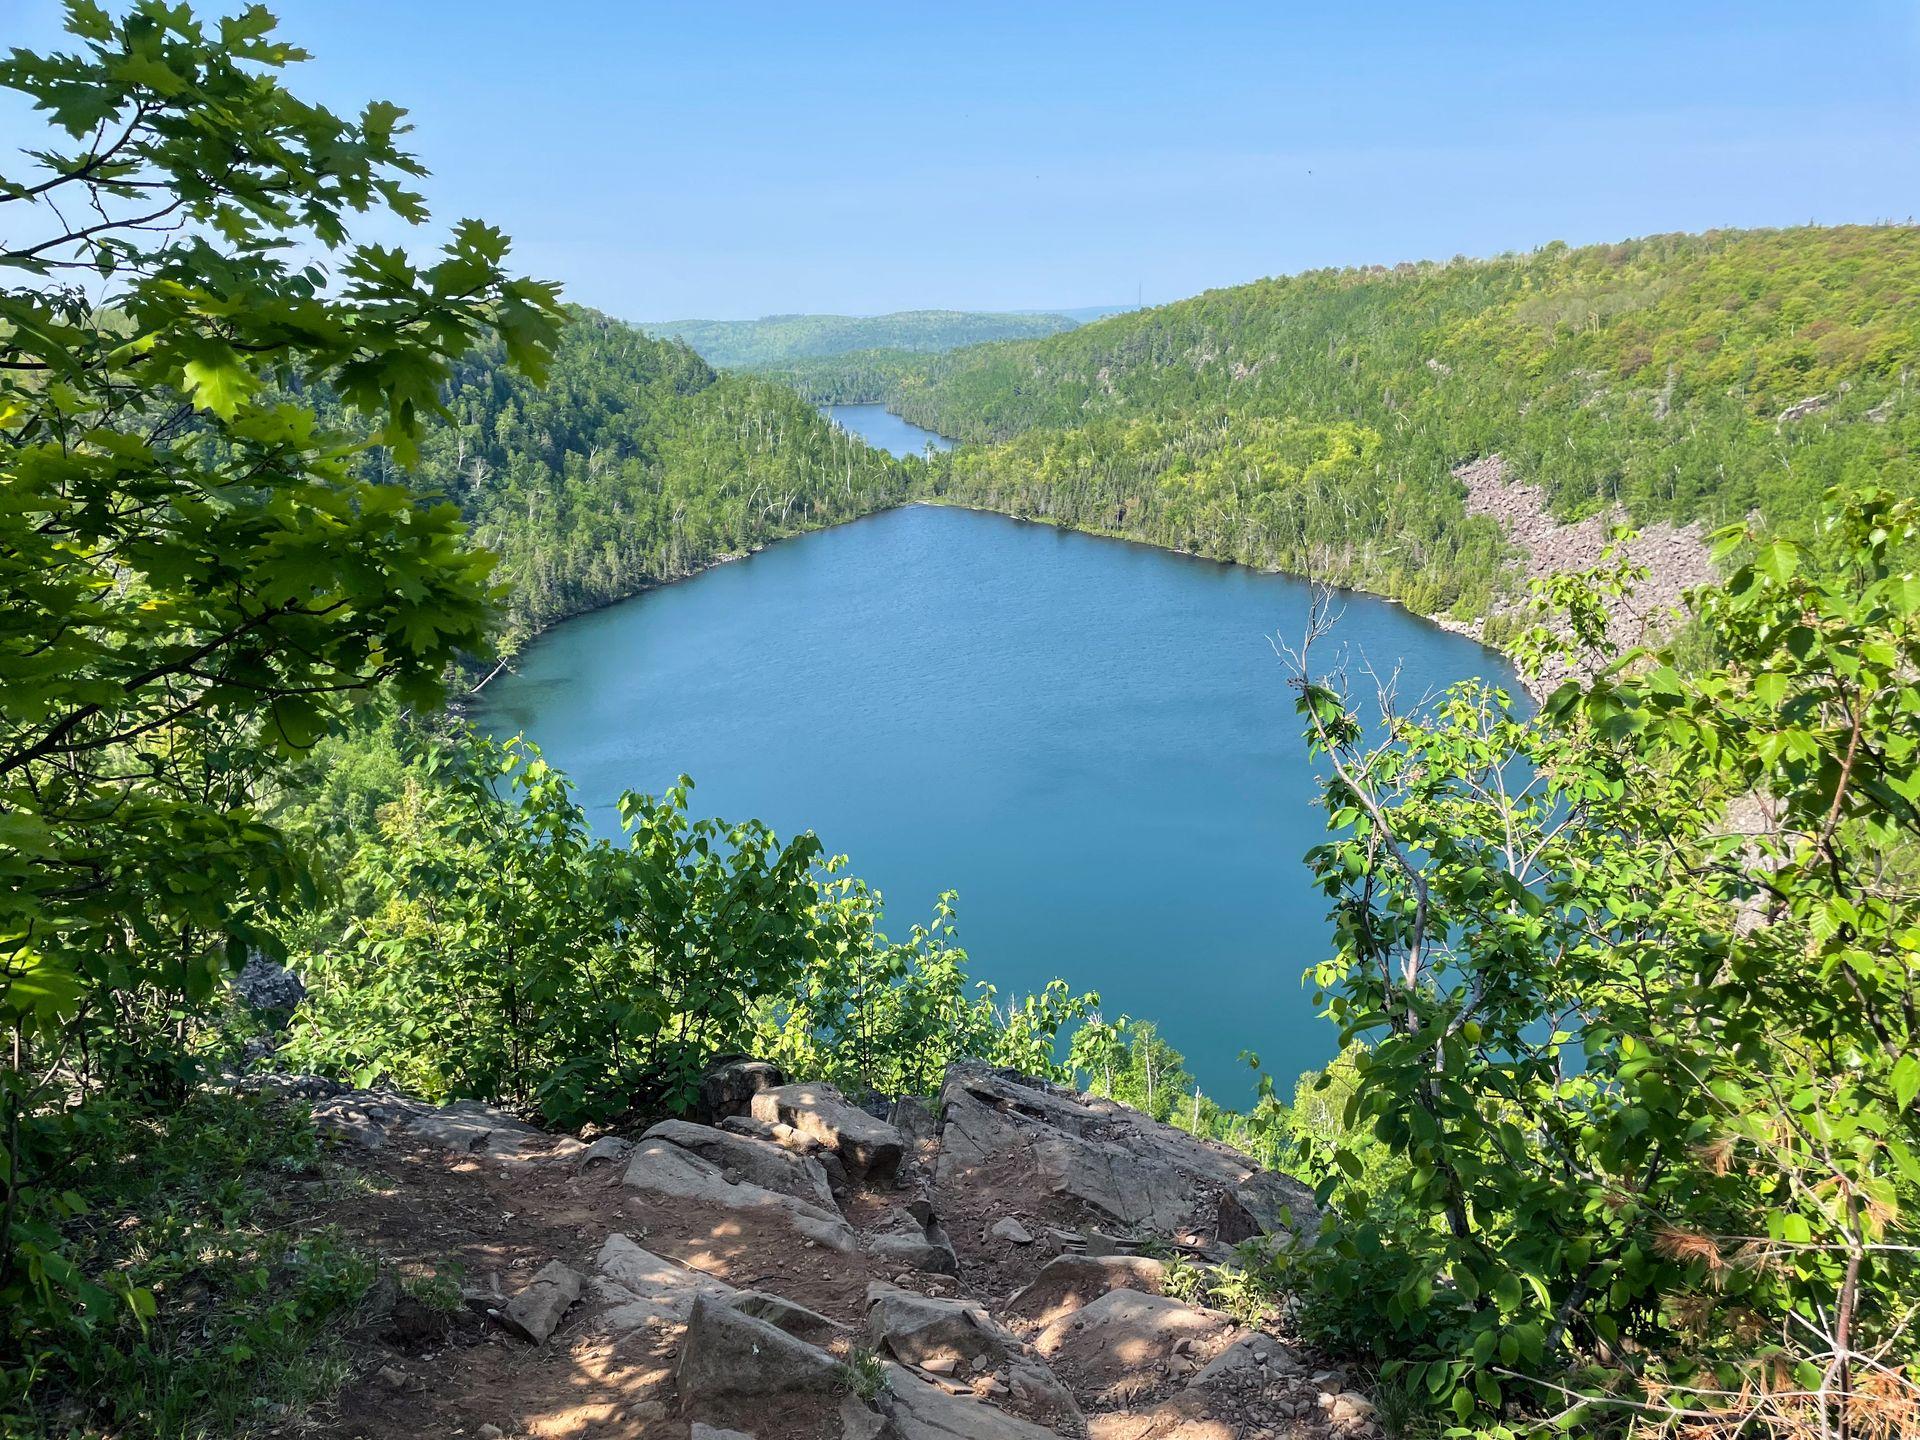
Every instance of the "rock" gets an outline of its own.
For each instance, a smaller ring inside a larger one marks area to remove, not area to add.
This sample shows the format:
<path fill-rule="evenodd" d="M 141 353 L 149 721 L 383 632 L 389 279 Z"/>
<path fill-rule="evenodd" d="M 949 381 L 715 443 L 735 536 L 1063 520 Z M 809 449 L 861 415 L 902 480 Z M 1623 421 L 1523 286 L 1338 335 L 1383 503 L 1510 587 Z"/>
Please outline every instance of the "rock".
<path fill-rule="evenodd" d="M 728 1117 L 719 1122 L 718 1128 L 735 1134 L 768 1141 L 796 1154 L 809 1157 L 820 1165 L 826 1174 L 830 1189 L 835 1197 L 842 1197 L 850 1190 L 850 1180 L 841 1158 L 813 1136 L 807 1135 L 782 1122 L 768 1123 L 745 1115 Z"/>
<path fill-rule="evenodd" d="M 885 1348 L 903 1363 L 936 1370 L 943 1364 L 948 1370 L 985 1361 L 991 1369 L 1019 1351 L 1018 1341 L 980 1306 L 964 1300 L 927 1297 L 877 1281 L 868 1287 L 868 1334 L 876 1349 Z"/>
<path fill-rule="evenodd" d="M 405 1120 L 404 1128 L 429 1142 L 459 1153 L 485 1153 L 498 1159 L 513 1160 L 524 1158 L 531 1143 L 545 1139 L 538 1129 L 507 1112 L 469 1099 L 412 1115 Z"/>
<path fill-rule="evenodd" d="M 609 1135 L 597 1138 L 575 1157 L 575 1173 L 585 1173 L 596 1166 L 618 1164 L 624 1161 L 633 1150 L 633 1142 L 622 1137 Z"/>
<path fill-rule="evenodd" d="M 1090 1258 L 1105 1258 L 1121 1254 L 1120 1241 L 1097 1229 L 1090 1229 L 1086 1235 L 1084 1245 L 1084 1254 Z"/>
<path fill-rule="evenodd" d="M 386 1127 L 347 1099 L 339 1098 L 313 1106 L 312 1117 L 316 1132 L 324 1139 L 363 1150 L 372 1151 L 383 1149 L 387 1141 Z"/>
<path fill-rule="evenodd" d="M 849 1327 L 783 1297 L 755 1290 L 739 1290 L 726 1297 L 724 1302 L 813 1344 L 824 1346 L 850 1333 Z"/>
<path fill-rule="evenodd" d="M 285 1021 L 305 997 L 303 980 L 293 971 L 261 954 L 255 953 L 250 955 L 231 983 L 233 991 L 249 1009 L 266 1014 L 281 1022 L 274 1028 L 285 1028 Z"/>
<path fill-rule="evenodd" d="M 534 1344 L 544 1343 L 557 1327 L 567 1311 L 581 1296 L 584 1277 L 560 1261 L 554 1259 L 540 1269 L 526 1288 L 512 1299 L 501 1313 L 502 1321 L 508 1328 Z"/>
<path fill-rule="evenodd" d="M 887 1367 L 887 1388 L 877 1400 L 886 1428 L 861 1433 L 901 1440 L 1053 1440 L 1056 1432 L 1011 1415 L 970 1397 L 963 1399 L 914 1376 L 898 1366 Z"/>
<path fill-rule="evenodd" d="M 1794 422 L 1804 419 L 1827 408 L 1830 399 L 1823 394 L 1805 398 L 1786 407 L 1779 416 L 1776 425 Z"/>
<path fill-rule="evenodd" d="M 1033 1244 L 1034 1236 L 1014 1217 L 1004 1217 L 996 1222 L 990 1229 L 989 1233 L 994 1236 L 1020 1246 Z"/>
<path fill-rule="evenodd" d="M 392 1365 L 383 1365 L 376 1371 L 376 1378 L 386 1385 L 395 1388 L 401 1388 L 406 1386 L 408 1382 L 408 1377 L 405 1372 Z"/>
<path fill-rule="evenodd" d="M 1140 1256 L 1089 1257 L 1071 1254 L 1057 1256 L 1042 1267 L 1033 1281 L 1010 1298 L 1006 1308 L 1013 1313 L 1045 1325 L 1113 1291 L 1126 1288 L 1143 1294 L 1158 1294 L 1164 1283 L 1166 1270 L 1162 1261 Z"/>
<path fill-rule="evenodd" d="M 1043 1362 L 1030 1355 L 1014 1357 L 1008 1368 L 1007 1379 L 1014 1405 L 1030 1417 L 1078 1434 L 1084 1424 L 1080 1409 L 1069 1391 Z"/>
<path fill-rule="evenodd" d="M 749 1210 L 781 1216 L 805 1238 L 845 1254 L 856 1248 L 852 1229 L 837 1211 L 830 1212 L 809 1202 L 745 1181 L 730 1184 L 717 1164 L 657 1137 L 643 1140 L 636 1146 L 623 1177 L 623 1184 L 645 1192 L 726 1210 Z"/>
<path fill-rule="evenodd" d="M 504 1440 L 505 1432 L 499 1427 L 491 1423 L 486 1423 L 479 1426 L 475 1432 L 477 1440 Z"/>
<path fill-rule="evenodd" d="M 608 1307 L 600 1317 L 601 1323 L 613 1331 L 628 1331 L 644 1326 L 663 1327 L 683 1324 L 690 1318 L 694 1301 L 704 1295 L 718 1300 L 733 1296 L 733 1288 L 716 1278 L 671 1262 L 643 1249 L 623 1233 L 609 1234 L 595 1260 L 594 1297 Z"/>
<path fill-rule="evenodd" d="M 755 1440 L 751 1434 L 733 1429 L 723 1429 L 695 1421 L 690 1428 L 690 1440 Z"/>
<path fill-rule="evenodd" d="M 838 1208 L 824 1171 L 816 1160 L 794 1153 L 770 1141 L 677 1120 L 665 1120 L 646 1131 L 643 1140 L 662 1139 L 700 1156 L 758 1186 L 803 1200 L 830 1214 Z"/>
<path fill-rule="evenodd" d="M 1290 1349 L 1269 1335 L 1256 1332 L 1240 1339 L 1223 1351 L 1195 1375 L 1189 1386 L 1201 1388 L 1216 1384 L 1242 1384 L 1250 1381 L 1262 1382 L 1300 1373 L 1303 1367 Z"/>
<path fill-rule="evenodd" d="M 1238 1191 L 1260 1172 L 1246 1157 L 1225 1146 L 1197 1138 L 1109 1100 L 1073 1096 L 1040 1082 L 972 1062 L 950 1066 L 942 1090 L 941 1148 L 934 1176 L 942 1189 L 974 1184 L 993 1191 L 1012 1178 L 1009 1166 L 1027 1170 L 1047 1190 L 1078 1206 L 1090 1207 L 1125 1231 L 1158 1235 L 1190 1243 L 1215 1242 L 1220 1195 Z M 1295 1219 L 1317 1225 L 1317 1213 Z"/>
<path fill-rule="evenodd" d="M 958 1258 L 950 1239 L 927 1201 L 920 1199 L 909 1204 L 903 1213 L 896 1216 L 890 1229 L 869 1239 L 867 1246 L 868 1253 L 890 1266 L 902 1266 L 925 1273 L 958 1276 Z"/>
<path fill-rule="evenodd" d="M 1355 1424 L 1369 1422 L 1376 1411 L 1373 1403 L 1364 1396 L 1352 1391 L 1345 1391 L 1333 1397 L 1328 1409 L 1330 1419 L 1337 1423 Z"/>
<path fill-rule="evenodd" d="M 908 1095 L 895 1100 L 887 1118 L 907 1143 L 916 1147 L 935 1138 L 938 1130 L 938 1115 L 921 1097 Z"/>
<path fill-rule="evenodd" d="M 740 1055 L 729 1055 L 716 1058 L 703 1073 L 698 1083 L 697 1112 L 703 1120 L 711 1123 L 727 1116 L 737 1116 L 747 1111 L 754 1096 L 761 1091 L 778 1087 L 786 1083 L 785 1074 L 774 1064 Z"/>
<path fill-rule="evenodd" d="M 1199 1346 L 1224 1336 L 1233 1327 L 1229 1317 L 1166 1297 L 1123 1289 L 1112 1291 L 1082 1308 L 1045 1326 L 1034 1338 L 1034 1347 L 1047 1359 L 1058 1362 L 1076 1381 L 1104 1394 L 1123 1381 L 1154 1365 L 1164 1365 L 1175 1355 L 1175 1343 L 1184 1338 Z"/>
<path fill-rule="evenodd" d="M 676 1383 L 683 1414 L 702 1402 L 733 1396 L 836 1392 L 844 1383 L 844 1366 L 824 1351 L 789 1334 L 769 1322 L 704 1296 L 696 1296 L 676 1368 Z"/>
<path fill-rule="evenodd" d="M 833 1086 L 792 1084 L 755 1093 L 750 1104 L 753 1117 L 767 1123 L 782 1122 L 817 1139 L 841 1158 L 852 1178 L 869 1185 L 882 1185 L 893 1181 L 903 1156 L 904 1140 L 899 1130 L 852 1105 Z"/>
<path fill-rule="evenodd" d="M 1270 1171 L 1258 1171 L 1220 1200 L 1215 1232 L 1219 1239 L 1231 1245 L 1261 1235 L 1293 1235 L 1302 1240 L 1310 1240 L 1319 1218 L 1319 1207 L 1311 1189 L 1292 1177 Z"/>

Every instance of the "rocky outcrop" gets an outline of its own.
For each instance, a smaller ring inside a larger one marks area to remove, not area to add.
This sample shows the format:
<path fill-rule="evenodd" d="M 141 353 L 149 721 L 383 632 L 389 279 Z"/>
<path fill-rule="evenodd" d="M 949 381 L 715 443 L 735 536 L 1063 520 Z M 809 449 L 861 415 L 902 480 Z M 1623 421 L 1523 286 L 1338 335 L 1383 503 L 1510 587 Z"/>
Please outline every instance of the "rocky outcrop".
<path fill-rule="evenodd" d="M 855 1248 L 855 1236 L 838 1212 L 744 1180 L 730 1180 L 718 1165 L 663 1138 L 643 1139 L 633 1152 L 623 1176 L 623 1184 L 633 1189 L 713 1207 L 720 1211 L 743 1209 L 774 1212 L 784 1217 L 800 1235 L 830 1249 L 846 1252 Z"/>
<path fill-rule="evenodd" d="M 903 1135 L 894 1127 L 851 1104 L 839 1091 L 828 1085 L 789 1084 L 754 1094 L 750 1114 L 766 1124 L 783 1123 L 816 1139 L 839 1157 L 854 1180 L 869 1185 L 889 1184 L 899 1169 L 904 1149 Z"/>
<path fill-rule="evenodd" d="M 660 1139 L 702 1157 L 721 1168 L 724 1177 L 740 1180 L 806 1202 L 824 1214 L 833 1212 L 836 1203 L 827 1176 L 819 1162 L 766 1141 L 711 1127 L 668 1119 L 646 1131 L 642 1141 Z"/>
<path fill-rule="evenodd" d="M 616 1367 L 631 1387 L 599 1413 L 638 1431 L 787 1440 L 804 1435 L 849 1440 L 1212 1440 L 1264 1435 L 1302 1440 L 1370 1435 L 1370 1424 L 1343 1374 L 1314 1371 L 1282 1338 L 1167 1294 L 1171 1263 L 1137 1252 L 1151 1242 L 1185 1248 L 1191 1261 L 1235 1264 L 1231 1244 L 1246 1235 L 1290 1236 L 1312 1208 L 1298 1183 L 1114 1103 L 981 1065 L 952 1068 L 936 1108 L 894 1107 L 904 1127 L 877 1120 L 826 1086 L 767 1085 L 715 1125 L 662 1121 L 638 1137 L 598 1135 L 589 1143 L 542 1134 L 507 1112 L 469 1102 L 442 1107 L 372 1092 L 321 1093 L 316 1114 L 340 1142 L 335 1154 L 385 1169 L 390 1183 L 415 1173 L 492 1178 L 489 1199 L 458 1214 L 499 1217 L 510 1228 L 483 1252 L 501 1262 L 463 1292 L 466 1344 L 490 1322 L 537 1346 L 492 1347 L 514 1358 L 513 1389 L 485 1392 L 503 1433 L 515 1433 L 500 1396 L 544 1374 L 545 1394 L 592 1395 Z M 444 1384 L 449 1362 L 440 1358 L 434 1380 L 387 1365 L 400 1379 L 379 1381 L 382 1407 Z M 445 1433 L 432 1416 L 401 1433 Z M 746 1061 L 731 1061 L 727 1073 L 765 1076 Z"/>
<path fill-rule="evenodd" d="M 1158 1122 L 1116 1102 L 1071 1096 L 1041 1083 L 980 1065 L 952 1066 L 943 1087 L 936 1182 L 946 1188 L 1003 1186 L 1009 1168 L 1027 1170 L 1044 1190 L 1136 1236 L 1164 1238 L 1200 1249 L 1220 1249 L 1252 1234 L 1280 1228 L 1287 1219 L 1302 1234 L 1317 1224 L 1318 1210 L 1308 1189 L 1287 1177 L 1261 1171 L 1239 1153 Z"/>

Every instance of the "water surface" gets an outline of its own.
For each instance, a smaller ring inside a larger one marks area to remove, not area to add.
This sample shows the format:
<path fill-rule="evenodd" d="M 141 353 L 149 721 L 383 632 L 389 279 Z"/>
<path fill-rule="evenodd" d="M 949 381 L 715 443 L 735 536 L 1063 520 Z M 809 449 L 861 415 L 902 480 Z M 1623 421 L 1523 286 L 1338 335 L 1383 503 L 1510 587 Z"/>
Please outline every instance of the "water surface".
<path fill-rule="evenodd" d="M 1103 995 L 1106 1013 L 1155 1018 L 1209 1092 L 1233 1103 L 1249 1098 L 1249 1073 L 1235 1058 L 1250 1047 L 1283 1082 L 1332 1056 L 1335 1030 L 1315 1014 L 1300 973 L 1324 955 L 1329 928 L 1300 856 L 1325 835 L 1273 632 L 1299 636 L 1310 595 L 1304 582 L 957 508 L 914 506 L 807 536 L 555 628 L 487 689 L 481 722 L 504 734 L 522 728 L 573 776 L 598 828 L 618 832 L 613 800 L 623 788 L 657 792 L 689 772 L 699 813 L 764 819 L 784 834 L 810 828 L 887 896 L 890 934 L 926 919 L 940 890 L 957 889 L 959 928 L 977 977 L 1022 992 L 1058 975 Z M 1380 667 L 1400 663 L 1403 700 L 1474 673 L 1509 674 L 1496 656 L 1382 601 L 1350 596 L 1338 638 Z"/>
<path fill-rule="evenodd" d="M 885 450 L 900 458 L 922 457 L 929 448 L 942 451 L 954 448 L 954 442 L 938 433 L 913 424 L 892 413 L 882 404 L 821 405 L 821 412 L 836 424 L 859 436 L 874 448 Z"/>

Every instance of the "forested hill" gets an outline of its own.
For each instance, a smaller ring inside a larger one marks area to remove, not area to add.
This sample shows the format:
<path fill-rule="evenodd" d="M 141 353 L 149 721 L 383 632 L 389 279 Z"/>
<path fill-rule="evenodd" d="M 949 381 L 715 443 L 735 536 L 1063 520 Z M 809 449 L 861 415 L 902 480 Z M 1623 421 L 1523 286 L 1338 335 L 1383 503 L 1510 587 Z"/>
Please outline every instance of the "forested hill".
<path fill-rule="evenodd" d="M 1920 232 L 1910 227 L 1839 227 L 1674 236 L 1473 261 L 1322 271 L 1235 287 L 1033 341 L 989 345 L 938 356 L 868 353 L 792 366 L 785 376 L 812 399 L 885 399 L 907 419 L 976 445 L 941 460 L 934 487 L 946 497 L 1245 561 L 1304 570 L 1397 597 L 1424 611 L 1484 612 L 1504 546 L 1490 520 L 1468 516 L 1455 466 L 1497 452 L 1517 477 L 1544 485 L 1555 512 L 1568 519 L 1620 501 L 1637 520 L 1736 519 L 1756 510 L 1787 531 L 1805 532 L 1828 484 L 1871 474 L 1902 493 L 1915 490 L 1920 417 L 1912 398 L 1920 349 Z"/>
<path fill-rule="evenodd" d="M 578 309 L 563 335 L 544 389 L 511 373 L 496 345 L 460 361 L 445 398 L 455 420 L 428 432 L 413 483 L 457 500 L 479 545 L 502 556 L 496 577 L 508 585 L 507 643 L 558 619 L 678 577 L 776 538 L 898 504 L 907 491 L 908 467 L 849 438 L 783 385 L 751 376 L 719 375 L 683 344 L 649 338 L 633 327 Z"/>
<path fill-rule="evenodd" d="M 919 310 L 866 317 L 831 315 L 777 315 L 749 321 L 684 320 L 646 324 L 641 327 L 655 337 L 683 340 L 712 365 L 728 369 L 776 366 L 802 358 L 834 355 L 880 347 L 912 354 L 934 353 L 991 341 L 1043 337 L 1072 329 L 1076 322 L 1064 315 Z"/>

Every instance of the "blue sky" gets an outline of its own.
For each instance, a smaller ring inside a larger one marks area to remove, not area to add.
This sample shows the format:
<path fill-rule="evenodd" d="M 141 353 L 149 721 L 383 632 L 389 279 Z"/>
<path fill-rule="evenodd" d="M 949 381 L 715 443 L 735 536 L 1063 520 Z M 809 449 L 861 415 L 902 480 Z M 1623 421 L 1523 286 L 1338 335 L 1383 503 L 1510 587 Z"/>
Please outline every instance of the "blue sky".
<path fill-rule="evenodd" d="M 293 83 L 337 107 L 383 97 L 411 108 L 437 220 L 477 214 L 508 229 L 524 269 L 564 282 L 570 297 L 634 320 L 922 307 L 1035 308 L 1160 301 L 1303 267 L 1495 252 L 1707 226 L 1904 219 L 1920 211 L 1920 3 L 1855 0 L 1832 4 L 1418 4 L 836 3 L 616 3 L 612 0 L 279 0 L 285 36 L 316 52 Z M 56 36 L 54 0 L 0 0 L 0 41 L 40 46 Z M 0 107 L 0 140 L 9 154 L 34 136 L 18 107 Z"/>

